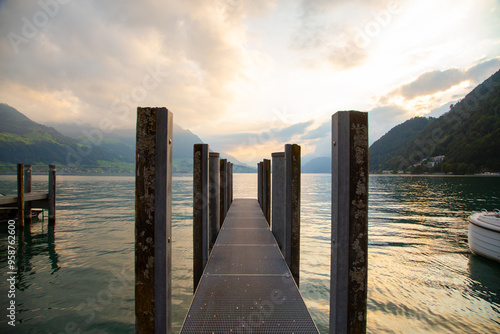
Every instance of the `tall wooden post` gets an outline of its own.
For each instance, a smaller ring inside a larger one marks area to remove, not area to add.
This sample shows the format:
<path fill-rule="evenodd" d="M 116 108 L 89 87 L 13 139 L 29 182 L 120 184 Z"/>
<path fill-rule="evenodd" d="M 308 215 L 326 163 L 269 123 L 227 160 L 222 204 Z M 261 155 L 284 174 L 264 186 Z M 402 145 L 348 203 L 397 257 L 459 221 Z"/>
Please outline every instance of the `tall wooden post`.
<path fill-rule="evenodd" d="M 49 207 L 48 212 L 49 210 L 49 225 L 54 226 L 56 222 L 56 165 L 49 165 L 49 187 L 48 191 Z"/>
<path fill-rule="evenodd" d="M 171 333 L 171 315 L 172 311 L 171 298 L 171 220 L 172 184 L 172 155 L 173 115 L 165 108 L 146 108 L 138 107 L 137 114 L 136 173 L 135 211 L 135 301 L 136 333 Z"/>
<path fill-rule="evenodd" d="M 208 173 L 209 155 L 209 148 L 208 144 L 195 144 L 194 149 L 193 174 L 193 263 L 194 290 L 196 290 L 206 264 L 208 260 L 209 244 L 209 177 Z"/>
<path fill-rule="evenodd" d="M 225 166 L 226 174 L 226 180 L 225 199 L 226 200 L 225 207 L 225 215 L 226 217 L 228 210 L 229 212 L 230 204 L 230 191 L 231 185 L 230 166 L 230 162 L 226 160 L 226 168 Z"/>
<path fill-rule="evenodd" d="M 342 111 L 332 115 L 332 205 L 331 209 L 332 229 L 330 301 L 330 333 L 366 333 L 367 283 L 368 236 L 368 120 L 367 113 L 354 111 Z"/>
<path fill-rule="evenodd" d="M 258 188 L 258 201 L 261 208 L 262 210 L 263 206 L 263 164 L 264 163 L 260 162 L 258 164 Z"/>
<path fill-rule="evenodd" d="M 287 251 L 286 260 L 296 283 L 299 287 L 300 259 L 300 225 L 301 191 L 301 149 L 299 145 L 295 144 L 285 144 L 285 176 L 286 200 L 285 221 L 287 225 L 285 228 L 285 234 Z"/>
<path fill-rule="evenodd" d="M 227 191 L 226 193 L 227 187 L 227 160 L 225 159 L 220 159 L 220 226 L 222 227 L 226 214 L 227 210 Z"/>
<path fill-rule="evenodd" d="M 218 235 L 220 228 L 220 165 L 219 160 L 220 154 L 215 152 L 210 152 L 209 155 L 209 250 L 211 251 L 214 245 Z"/>
<path fill-rule="evenodd" d="M 285 236 L 285 197 L 286 193 L 285 186 L 285 152 L 278 152 L 276 153 L 272 153 L 272 222 L 272 232 L 282 253 L 284 252 Z"/>
<path fill-rule="evenodd" d="M 263 159 L 263 188 L 262 192 L 263 196 L 263 212 L 266 219 L 269 225 L 271 223 L 270 219 L 271 203 L 271 161 L 268 159 Z"/>
<path fill-rule="evenodd" d="M 30 165 L 24 165 L 24 193 L 31 193 L 32 191 L 32 165 L 28 164 Z M 32 203 L 30 202 L 25 202 L 24 209 L 24 216 L 25 224 L 31 224 L 32 220 L 32 213 L 31 215 Z"/>
<path fill-rule="evenodd" d="M 230 185 L 229 189 L 230 189 L 229 201 L 230 205 L 232 204 L 233 200 L 233 195 L 234 185 L 233 180 L 234 182 L 233 173 L 233 168 L 234 164 L 232 163 L 230 163 L 229 173 L 230 175 Z"/>
<path fill-rule="evenodd" d="M 24 195 L 24 165 L 22 164 L 18 164 L 17 167 L 17 189 L 18 195 L 17 199 L 18 213 L 17 212 L 18 218 L 18 223 L 20 228 L 24 228 L 25 209 L 24 204 L 25 206 Z"/>

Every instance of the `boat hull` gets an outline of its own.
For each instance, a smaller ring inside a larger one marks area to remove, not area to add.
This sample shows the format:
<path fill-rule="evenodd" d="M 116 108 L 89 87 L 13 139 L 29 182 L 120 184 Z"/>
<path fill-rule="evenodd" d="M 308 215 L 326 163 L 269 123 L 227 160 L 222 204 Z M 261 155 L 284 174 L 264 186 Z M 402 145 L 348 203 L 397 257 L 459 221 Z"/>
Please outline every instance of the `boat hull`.
<path fill-rule="evenodd" d="M 469 247 L 474 254 L 482 256 L 500 263 L 500 228 L 496 228 L 496 226 L 490 224 L 486 224 L 480 220 L 478 216 L 472 215 L 469 219 L 468 237 Z"/>

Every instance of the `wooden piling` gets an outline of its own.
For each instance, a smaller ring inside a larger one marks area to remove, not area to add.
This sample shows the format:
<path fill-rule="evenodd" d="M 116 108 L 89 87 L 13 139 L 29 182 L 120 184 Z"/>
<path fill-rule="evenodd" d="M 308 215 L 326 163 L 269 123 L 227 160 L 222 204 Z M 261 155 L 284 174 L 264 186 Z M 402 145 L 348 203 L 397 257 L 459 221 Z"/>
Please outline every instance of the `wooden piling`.
<path fill-rule="evenodd" d="M 54 226 L 56 221 L 56 165 L 49 165 L 49 182 L 48 196 L 49 225 Z"/>
<path fill-rule="evenodd" d="M 282 253 L 284 252 L 285 236 L 285 197 L 286 193 L 285 186 L 285 152 L 277 152 L 272 154 L 272 219 L 272 232 Z"/>
<path fill-rule="evenodd" d="M 209 153 L 209 149 L 208 144 L 196 144 L 194 147 L 193 174 L 193 267 L 194 290 L 195 290 L 203 273 L 203 271 L 208 260 L 209 250 L 209 177 L 208 173 Z"/>
<path fill-rule="evenodd" d="M 368 235 L 368 120 L 367 113 L 354 111 L 343 111 L 332 115 L 332 205 L 331 210 L 332 228 L 330 302 L 330 333 L 366 333 L 367 283 Z"/>
<path fill-rule="evenodd" d="M 262 210 L 263 206 L 263 198 L 262 194 L 263 186 L 263 180 L 262 167 L 263 163 L 259 161 L 258 166 L 258 182 L 257 180 L 258 186 L 257 184 L 258 190 L 258 202 Z"/>
<path fill-rule="evenodd" d="M 264 159 L 262 164 L 263 186 L 262 192 L 263 202 L 263 212 L 266 219 L 269 225 L 271 223 L 270 219 L 271 211 L 271 161 L 268 159 Z"/>
<path fill-rule="evenodd" d="M 233 179 L 234 181 L 233 172 L 233 168 L 234 164 L 232 163 L 230 163 L 230 167 L 229 171 L 230 175 L 230 185 L 229 189 L 230 189 L 229 201 L 230 205 L 232 204 L 233 200 L 233 194 L 234 186 Z"/>
<path fill-rule="evenodd" d="M 18 164 L 17 167 L 17 190 L 18 194 L 17 194 L 18 218 L 18 223 L 20 228 L 24 228 L 25 216 L 25 209 L 24 204 L 25 206 L 24 197 L 24 165 L 22 164 Z"/>
<path fill-rule="evenodd" d="M 137 112 L 135 217 L 135 301 L 136 333 L 171 333 L 171 212 L 172 190 L 172 150 L 173 118 L 172 113 L 165 108 L 144 108 L 138 107 Z"/>
<path fill-rule="evenodd" d="M 285 144 L 285 177 L 286 199 L 285 222 L 289 225 L 285 227 L 285 233 L 287 252 L 286 252 L 288 259 L 286 259 L 297 286 L 299 286 L 300 260 L 300 222 L 301 188 L 301 149 L 299 145 L 295 144 Z"/>
<path fill-rule="evenodd" d="M 28 164 L 24 166 L 24 193 L 31 193 L 32 191 L 32 165 Z M 24 218 L 25 224 L 31 224 L 32 220 L 32 215 L 31 211 L 32 207 L 32 203 L 29 201 L 24 203 Z"/>
<path fill-rule="evenodd" d="M 219 160 L 220 154 L 215 152 L 210 152 L 209 155 L 209 251 L 211 252 L 217 238 L 218 234 L 220 230 L 220 165 Z"/>
<path fill-rule="evenodd" d="M 228 210 L 229 212 L 230 204 L 230 191 L 231 185 L 230 166 L 230 162 L 226 160 L 226 168 L 225 166 L 226 174 L 226 182 L 225 197 L 226 201 L 225 206 L 225 215 L 226 217 Z"/>
<path fill-rule="evenodd" d="M 225 159 L 220 159 L 220 226 L 222 227 L 227 211 L 227 199 L 226 201 L 227 195 L 227 169 L 226 171 L 227 164 L 227 160 Z"/>

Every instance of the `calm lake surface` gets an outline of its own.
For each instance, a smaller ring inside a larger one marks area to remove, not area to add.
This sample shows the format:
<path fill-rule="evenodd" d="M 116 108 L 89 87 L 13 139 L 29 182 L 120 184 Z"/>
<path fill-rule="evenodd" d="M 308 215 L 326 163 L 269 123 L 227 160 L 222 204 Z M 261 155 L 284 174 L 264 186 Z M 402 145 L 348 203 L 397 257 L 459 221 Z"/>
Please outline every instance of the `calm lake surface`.
<path fill-rule="evenodd" d="M 471 211 L 500 208 L 500 177 L 378 176 L 370 176 L 368 332 L 373 333 L 496 333 L 500 332 L 500 265 L 470 254 L 467 242 L 467 217 Z M 134 177 L 78 176 L 57 176 L 57 221 L 55 229 L 48 228 L 47 221 L 34 223 L 30 231 L 18 231 L 17 279 L 15 295 L 16 307 L 16 328 L 8 326 L 7 309 L 8 305 L 7 229 L 4 223 L 0 230 L 0 333 L 79 333 L 134 333 Z M 301 292 L 321 333 L 328 333 L 330 254 L 330 176 L 326 174 L 302 174 L 301 257 Z M 192 176 L 176 175 L 173 179 L 173 284 L 174 328 L 176 332 L 180 329 L 192 297 Z M 235 174 L 234 197 L 256 197 L 257 174 Z M 11 194 L 16 192 L 16 176 L 0 176 L 0 192 Z M 46 191 L 48 176 L 34 176 L 33 191 Z"/>

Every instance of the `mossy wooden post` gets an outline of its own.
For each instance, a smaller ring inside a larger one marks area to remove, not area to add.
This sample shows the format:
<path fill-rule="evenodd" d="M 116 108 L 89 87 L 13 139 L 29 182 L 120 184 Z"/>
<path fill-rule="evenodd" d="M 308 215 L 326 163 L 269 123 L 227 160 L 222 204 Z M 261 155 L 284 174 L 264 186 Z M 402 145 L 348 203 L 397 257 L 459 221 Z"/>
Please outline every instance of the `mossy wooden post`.
<path fill-rule="evenodd" d="M 220 226 L 222 227 L 227 211 L 227 200 L 226 202 L 227 194 L 227 160 L 225 159 L 220 159 L 220 214 Z"/>
<path fill-rule="evenodd" d="M 56 165 L 49 165 L 49 182 L 48 197 L 48 201 L 49 205 L 48 206 L 49 215 L 48 222 L 49 220 L 49 225 L 54 226 L 56 222 Z"/>
<path fill-rule="evenodd" d="M 32 165 L 28 164 L 29 165 L 24 165 L 24 193 L 31 193 L 32 191 Z M 32 213 L 31 215 L 32 203 L 30 202 L 25 202 L 24 209 L 24 216 L 25 224 L 31 224 L 32 220 Z"/>
<path fill-rule="evenodd" d="M 281 251 L 283 253 L 285 241 L 285 197 L 286 193 L 285 186 L 285 152 L 277 152 L 272 154 L 272 219 L 272 232 Z"/>
<path fill-rule="evenodd" d="M 171 299 L 171 223 L 172 179 L 172 151 L 173 115 L 165 108 L 145 108 L 139 107 L 137 111 L 136 166 L 135 219 L 135 299 L 136 333 L 171 333 L 171 316 L 172 312 Z"/>
<path fill-rule="evenodd" d="M 263 173 L 263 163 L 259 161 L 258 166 L 258 201 L 261 208 L 262 210 L 263 206 L 263 195 L 262 193 L 263 189 L 263 176 L 262 171 Z"/>
<path fill-rule="evenodd" d="M 18 222 L 19 227 L 22 228 L 24 227 L 25 218 L 25 214 L 24 187 L 24 165 L 22 164 L 18 164 L 17 167 L 17 202 L 18 210 L 17 214 Z"/>
<path fill-rule="evenodd" d="M 211 251 L 215 243 L 217 237 L 220 230 L 220 165 L 219 160 L 220 154 L 215 152 L 210 152 L 209 155 L 209 250 Z"/>
<path fill-rule="evenodd" d="M 332 115 L 332 204 L 331 211 L 332 227 L 330 305 L 330 333 L 366 333 L 367 297 L 368 221 L 368 120 L 367 113 L 355 111 L 342 111 Z"/>
<path fill-rule="evenodd" d="M 271 222 L 270 220 L 271 208 L 271 161 L 268 159 L 264 159 L 263 162 L 262 174 L 263 176 L 263 187 L 262 191 L 263 201 L 263 212 L 269 226 Z"/>
<path fill-rule="evenodd" d="M 285 260 L 286 260 L 296 283 L 299 287 L 300 259 L 300 221 L 301 199 L 301 147 L 296 144 L 285 144 L 285 186 L 286 192 L 285 229 L 286 247 L 287 247 Z"/>
<path fill-rule="evenodd" d="M 201 278 L 203 271 L 208 260 L 209 250 L 209 161 L 209 148 L 208 144 L 194 144 L 193 176 L 193 268 L 194 290 L 195 291 Z"/>
<path fill-rule="evenodd" d="M 229 173 L 230 175 L 230 184 L 229 191 L 230 189 L 229 201 L 230 205 L 232 204 L 233 200 L 233 194 L 234 186 L 233 179 L 234 181 L 233 174 L 233 168 L 234 164 L 232 163 L 230 163 Z"/>

